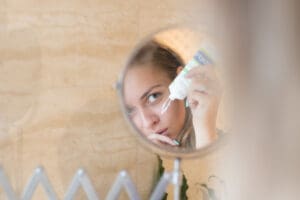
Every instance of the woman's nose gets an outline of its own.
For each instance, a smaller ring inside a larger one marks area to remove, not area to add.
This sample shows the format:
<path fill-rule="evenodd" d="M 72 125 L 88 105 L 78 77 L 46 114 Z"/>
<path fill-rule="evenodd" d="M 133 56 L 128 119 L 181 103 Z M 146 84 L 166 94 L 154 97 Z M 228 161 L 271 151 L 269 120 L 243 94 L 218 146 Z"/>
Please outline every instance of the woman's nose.
<path fill-rule="evenodd" d="M 154 112 L 150 110 L 146 109 L 141 111 L 141 118 L 142 126 L 145 128 L 150 129 L 154 128 L 154 127 L 159 121 L 159 116 Z"/>

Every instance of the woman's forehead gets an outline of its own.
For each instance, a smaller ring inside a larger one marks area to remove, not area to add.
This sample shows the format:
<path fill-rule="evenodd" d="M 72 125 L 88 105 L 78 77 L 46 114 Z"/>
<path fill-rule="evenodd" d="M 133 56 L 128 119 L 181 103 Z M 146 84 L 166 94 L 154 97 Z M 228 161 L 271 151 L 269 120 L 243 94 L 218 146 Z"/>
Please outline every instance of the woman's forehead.
<path fill-rule="evenodd" d="M 167 74 L 160 70 L 156 69 L 152 67 L 135 67 L 128 69 L 124 78 L 124 91 L 125 99 L 130 101 L 131 100 L 137 100 L 142 96 L 144 92 L 148 90 L 155 85 L 159 85 L 167 87 L 171 81 L 167 75 Z"/>
<path fill-rule="evenodd" d="M 140 66 L 135 66 L 128 69 L 125 76 L 124 80 L 124 84 L 125 84 L 129 81 L 134 81 L 140 84 L 146 83 L 148 81 L 159 81 L 168 82 L 172 81 L 170 80 L 168 75 L 165 71 L 160 68 L 156 66 L 150 65 L 138 65 Z"/>

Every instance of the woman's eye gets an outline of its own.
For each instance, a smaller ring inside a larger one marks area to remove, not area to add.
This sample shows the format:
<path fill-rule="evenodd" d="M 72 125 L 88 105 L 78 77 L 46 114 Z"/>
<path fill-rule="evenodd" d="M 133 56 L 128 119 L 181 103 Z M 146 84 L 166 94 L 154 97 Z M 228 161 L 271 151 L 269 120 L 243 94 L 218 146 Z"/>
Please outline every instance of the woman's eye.
<path fill-rule="evenodd" d="M 149 102 L 147 103 L 152 103 L 156 101 L 161 95 L 161 93 L 154 93 L 149 95 L 147 101 Z"/>

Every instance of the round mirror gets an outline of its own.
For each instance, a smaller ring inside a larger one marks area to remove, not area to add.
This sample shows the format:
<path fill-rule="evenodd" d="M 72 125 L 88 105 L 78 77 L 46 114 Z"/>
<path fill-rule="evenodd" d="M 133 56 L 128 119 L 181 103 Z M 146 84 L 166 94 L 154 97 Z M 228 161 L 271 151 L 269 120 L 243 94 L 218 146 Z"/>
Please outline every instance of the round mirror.
<path fill-rule="evenodd" d="M 144 39 L 134 50 L 127 61 L 118 84 L 118 88 L 122 106 L 125 116 L 129 123 L 133 128 L 135 133 L 142 142 L 153 151 L 161 155 L 174 157 L 178 158 L 195 156 L 209 151 L 216 146 L 220 142 L 223 135 L 217 125 L 218 112 L 222 94 L 222 88 L 216 71 L 219 63 L 219 52 L 212 37 L 203 32 L 185 27 L 173 27 L 161 30 Z"/>

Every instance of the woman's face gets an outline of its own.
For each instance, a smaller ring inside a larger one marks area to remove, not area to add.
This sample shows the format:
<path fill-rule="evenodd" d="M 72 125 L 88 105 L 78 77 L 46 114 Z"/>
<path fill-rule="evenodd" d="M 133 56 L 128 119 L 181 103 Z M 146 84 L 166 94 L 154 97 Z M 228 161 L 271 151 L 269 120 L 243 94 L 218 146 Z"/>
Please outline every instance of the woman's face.
<path fill-rule="evenodd" d="M 173 100 L 166 112 L 161 115 L 161 109 L 164 102 L 168 99 L 169 93 L 168 87 L 171 81 L 165 72 L 157 68 L 150 66 L 135 66 L 128 70 L 124 79 L 124 95 L 126 107 L 128 111 L 129 116 L 140 132 L 147 136 L 154 133 L 163 135 L 173 139 L 177 137 L 184 125 L 185 117 L 185 108 L 183 100 Z"/>

